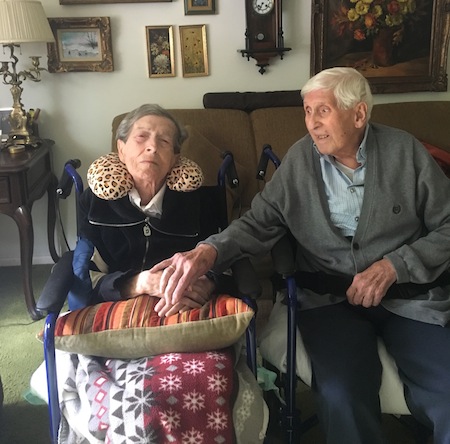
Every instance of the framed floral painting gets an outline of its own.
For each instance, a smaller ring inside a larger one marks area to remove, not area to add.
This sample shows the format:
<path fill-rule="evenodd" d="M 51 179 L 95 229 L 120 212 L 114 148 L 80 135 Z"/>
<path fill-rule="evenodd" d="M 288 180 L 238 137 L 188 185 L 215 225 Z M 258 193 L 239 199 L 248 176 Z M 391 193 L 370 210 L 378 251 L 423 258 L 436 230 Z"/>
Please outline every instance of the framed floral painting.
<path fill-rule="evenodd" d="M 374 93 L 392 93 L 422 91 L 447 91 L 447 62 L 450 25 L 450 4 L 447 0 L 312 0 L 312 36 L 311 57 L 311 76 L 324 69 L 336 66 L 350 66 L 360 71 L 368 80 Z"/>
<path fill-rule="evenodd" d="M 173 26 L 146 26 L 146 34 L 148 58 L 148 73 L 150 78 L 173 77 L 175 76 L 174 49 L 173 38 Z"/>
<path fill-rule="evenodd" d="M 188 26 L 179 26 L 182 61 L 183 77 L 196 77 L 209 75 L 209 69 L 207 47 L 206 25 L 188 25 Z"/>

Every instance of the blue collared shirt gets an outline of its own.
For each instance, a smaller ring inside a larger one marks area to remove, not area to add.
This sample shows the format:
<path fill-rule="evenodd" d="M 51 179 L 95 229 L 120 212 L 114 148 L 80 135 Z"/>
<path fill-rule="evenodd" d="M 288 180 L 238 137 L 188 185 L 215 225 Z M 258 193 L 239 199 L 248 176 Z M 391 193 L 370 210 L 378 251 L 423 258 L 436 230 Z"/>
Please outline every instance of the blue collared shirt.
<path fill-rule="evenodd" d="M 364 185 L 366 169 L 366 141 L 368 130 L 367 125 L 363 139 L 356 154 L 356 158 L 360 166 L 354 170 L 352 170 L 338 163 L 333 156 L 323 155 L 315 148 L 320 156 L 321 170 L 330 211 L 331 219 L 332 223 L 341 231 L 344 236 L 354 236 L 358 223 L 364 195 Z"/>

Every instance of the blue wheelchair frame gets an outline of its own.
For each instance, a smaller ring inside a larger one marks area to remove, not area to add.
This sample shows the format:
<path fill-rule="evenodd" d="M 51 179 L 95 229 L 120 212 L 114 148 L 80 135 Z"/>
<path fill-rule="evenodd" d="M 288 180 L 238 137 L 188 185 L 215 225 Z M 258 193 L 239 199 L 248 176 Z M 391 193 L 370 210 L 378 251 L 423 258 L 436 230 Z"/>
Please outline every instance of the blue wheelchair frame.
<path fill-rule="evenodd" d="M 74 279 L 72 267 L 73 251 L 66 251 L 55 265 L 37 303 L 37 310 L 46 316 L 43 335 L 45 364 L 47 377 L 48 405 L 51 442 L 57 444 L 58 432 L 61 417 L 57 385 L 57 377 L 54 334 L 57 319 L 63 306 Z M 254 310 L 255 314 L 246 332 L 247 363 L 256 378 L 257 371 L 256 348 L 256 323 L 255 319 L 257 308 L 255 300 L 261 293 L 261 288 L 249 260 L 245 258 L 233 264 L 231 268 L 238 287 L 238 296 Z M 226 199 L 226 190 L 227 182 L 230 187 L 235 188 L 239 186 L 239 182 L 232 153 L 227 151 L 221 154 L 223 159 L 219 169 L 217 181 L 220 192 L 220 219 L 224 229 L 228 223 Z M 57 197 L 64 199 L 70 195 L 74 185 L 76 193 L 76 207 L 78 211 L 78 200 L 84 188 L 82 179 L 76 170 L 81 164 L 78 159 L 66 161 L 64 170 L 56 191 Z M 77 218 L 77 235 L 78 233 L 78 216 Z"/>

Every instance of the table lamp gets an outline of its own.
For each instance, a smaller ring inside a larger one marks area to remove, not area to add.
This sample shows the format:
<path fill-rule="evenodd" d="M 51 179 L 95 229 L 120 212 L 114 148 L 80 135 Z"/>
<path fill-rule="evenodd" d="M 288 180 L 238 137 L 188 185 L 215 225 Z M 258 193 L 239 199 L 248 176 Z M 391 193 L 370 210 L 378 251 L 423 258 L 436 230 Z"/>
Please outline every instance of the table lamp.
<path fill-rule="evenodd" d="M 36 146 L 40 140 L 33 128 L 37 128 L 35 120 L 38 117 L 31 112 L 26 112 L 21 101 L 22 83 L 26 79 L 36 82 L 40 81 L 41 71 L 46 69 L 39 67 L 39 56 L 32 56 L 32 67 L 27 70 L 17 71 L 18 59 L 14 53 L 14 49 L 24 43 L 47 42 L 54 42 L 54 37 L 41 3 L 33 0 L 0 0 L 0 42 L 3 46 L 3 51 L 8 47 L 12 61 L 1 61 L 0 74 L 3 78 L 3 83 L 11 86 L 10 90 L 13 98 L 13 104 L 10 116 L 10 130 L 6 144 L 11 153 L 24 150 L 26 146 Z"/>

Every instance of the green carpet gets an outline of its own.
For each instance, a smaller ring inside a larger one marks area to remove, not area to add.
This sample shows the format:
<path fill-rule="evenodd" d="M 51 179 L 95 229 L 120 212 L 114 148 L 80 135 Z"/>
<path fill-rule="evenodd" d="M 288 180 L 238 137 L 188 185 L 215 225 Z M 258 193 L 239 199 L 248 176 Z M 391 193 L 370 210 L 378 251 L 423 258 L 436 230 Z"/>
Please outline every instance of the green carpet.
<path fill-rule="evenodd" d="M 2 416 L 0 420 L 0 444 L 50 444 L 48 412 L 46 405 L 34 405 L 27 401 L 24 396 L 29 392 L 29 383 L 31 375 L 43 361 L 43 351 L 42 344 L 34 337 L 43 328 L 44 320 L 33 322 L 27 312 L 24 299 L 22 285 L 22 276 L 20 267 L 0 267 L 0 375 L 3 383 L 5 396 Z M 387 434 L 391 444 L 413 444 L 414 440 L 411 432 L 392 417 L 386 415 L 383 419 Z M 33 269 L 34 296 L 38 296 L 51 270 L 51 265 L 35 265 Z M 299 407 L 304 414 L 303 418 L 307 418 L 314 411 L 311 390 L 299 390 L 297 402 Z M 318 425 L 302 436 L 301 444 L 325 444 L 325 439 Z M 267 444 L 283 444 L 284 439 L 280 437 L 280 432 L 278 428 L 267 437 Z"/>
<path fill-rule="evenodd" d="M 24 395 L 28 392 L 30 377 L 43 360 L 43 350 L 42 345 L 35 337 L 37 332 L 42 329 L 44 321 L 32 321 L 26 309 L 22 285 L 22 275 L 20 267 L 0 267 L 0 372 L 4 389 L 4 403 L 0 425 L 0 444 L 46 444 L 50 442 L 48 430 L 49 425 L 46 405 L 33 405 L 25 400 Z M 33 267 L 33 282 L 36 298 L 50 273 L 51 265 L 39 265 Z"/>

